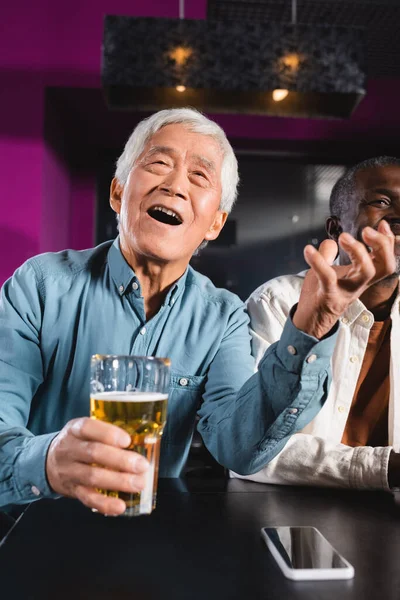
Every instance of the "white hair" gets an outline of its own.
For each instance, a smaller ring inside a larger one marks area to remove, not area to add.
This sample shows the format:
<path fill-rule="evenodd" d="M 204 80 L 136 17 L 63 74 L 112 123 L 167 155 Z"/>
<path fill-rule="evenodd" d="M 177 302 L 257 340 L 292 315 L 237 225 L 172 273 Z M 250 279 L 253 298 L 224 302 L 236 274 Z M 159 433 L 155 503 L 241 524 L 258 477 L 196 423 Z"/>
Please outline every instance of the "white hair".
<path fill-rule="evenodd" d="M 153 135 L 163 127 L 170 124 L 184 124 L 190 131 L 204 135 L 208 135 L 216 140 L 222 150 L 223 158 L 221 173 L 221 195 L 220 210 L 227 212 L 231 211 L 237 196 L 237 188 L 239 180 L 237 160 L 233 150 L 222 128 L 197 110 L 190 108 L 179 108 L 162 110 L 143 120 L 136 126 L 126 143 L 125 147 L 117 162 L 115 176 L 122 185 L 126 184 L 130 172 L 136 161 L 143 151 L 146 144 Z"/>

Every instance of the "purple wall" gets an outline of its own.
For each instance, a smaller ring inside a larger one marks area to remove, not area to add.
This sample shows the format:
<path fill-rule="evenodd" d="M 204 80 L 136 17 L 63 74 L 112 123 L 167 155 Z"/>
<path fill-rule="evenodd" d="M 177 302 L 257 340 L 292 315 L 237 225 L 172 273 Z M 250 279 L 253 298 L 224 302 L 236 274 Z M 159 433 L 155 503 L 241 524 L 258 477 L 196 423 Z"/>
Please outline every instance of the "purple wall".
<path fill-rule="evenodd" d="M 71 226 L 70 233 L 69 247 L 77 249 L 82 249 L 91 247 L 94 243 L 95 205 L 96 198 L 95 195 L 95 184 L 93 174 L 78 174 L 74 173 L 72 177 L 71 205 L 70 222 Z"/>
<path fill-rule="evenodd" d="M 20 1 L 5 3 L 1 10 L 2 32 L 0 43 L 0 71 L 2 83 L 0 87 L 0 173 L 2 184 L 2 209 L 0 216 L 0 284 L 26 259 L 39 252 L 59 250 L 66 247 L 84 248 L 92 245 L 94 220 L 94 180 L 92 174 L 74 175 L 59 152 L 45 138 L 44 128 L 45 112 L 45 89 L 49 86 L 67 86 L 100 87 L 100 67 L 103 20 L 104 14 L 122 14 L 140 16 L 178 17 L 178 0 L 82 0 L 73 0 L 55 3 L 48 0 Z M 186 17 L 191 18 L 205 18 L 206 0 L 186 0 Z"/>
<path fill-rule="evenodd" d="M 71 230 L 70 216 L 71 208 L 70 204 L 71 198 L 71 177 L 68 167 L 50 144 L 45 143 L 43 150 L 42 202 L 41 209 L 40 252 L 53 251 L 57 251 L 70 245 L 69 234 Z"/>
<path fill-rule="evenodd" d="M 95 190 L 93 169 L 77 171 L 67 160 L 63 143 L 66 124 L 57 122 L 57 111 L 45 103 L 47 87 L 100 88 L 100 67 L 103 18 L 105 14 L 122 14 L 138 16 L 178 17 L 178 0 L 76 0 L 54 2 L 49 0 L 23 1 L 13 0 L 2 7 L 2 35 L 0 41 L 0 153 L 2 157 L 0 164 L 3 209 L 0 214 L 0 284 L 25 260 L 36 253 L 68 247 L 83 248 L 93 244 Z M 215 115 L 215 119 L 224 127 L 230 137 L 261 139 L 312 140 L 346 142 L 386 138 L 397 143 L 400 127 L 397 105 L 400 94 L 400 79 L 369 82 L 367 96 L 349 121 L 327 121 L 304 119 L 285 119 L 240 115 Z M 186 0 L 186 18 L 205 18 L 207 0 Z"/>

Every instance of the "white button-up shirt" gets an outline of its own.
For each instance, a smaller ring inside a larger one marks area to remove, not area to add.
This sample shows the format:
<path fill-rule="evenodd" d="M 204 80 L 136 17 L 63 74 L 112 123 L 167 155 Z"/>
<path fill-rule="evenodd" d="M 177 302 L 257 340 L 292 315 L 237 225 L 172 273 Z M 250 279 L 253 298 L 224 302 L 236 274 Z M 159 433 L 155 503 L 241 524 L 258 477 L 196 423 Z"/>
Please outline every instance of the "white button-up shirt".
<path fill-rule="evenodd" d="M 369 332 L 374 322 L 373 314 L 358 300 L 351 305 L 342 317 L 332 360 L 332 382 L 327 400 L 319 413 L 301 432 L 293 435 L 278 456 L 259 472 L 245 478 L 265 483 L 311 485 L 379 489 L 389 489 L 387 474 L 389 457 L 392 447 L 397 453 L 400 449 L 400 294 L 393 303 L 391 313 L 392 325 L 391 332 L 390 387 L 388 433 L 389 447 L 348 447 L 341 442 L 369 338 Z M 253 351 L 257 364 L 268 347 L 280 338 L 284 324 L 292 306 L 298 302 L 305 272 L 299 274 L 279 277 L 259 287 L 250 297 L 247 304 L 251 319 Z"/>

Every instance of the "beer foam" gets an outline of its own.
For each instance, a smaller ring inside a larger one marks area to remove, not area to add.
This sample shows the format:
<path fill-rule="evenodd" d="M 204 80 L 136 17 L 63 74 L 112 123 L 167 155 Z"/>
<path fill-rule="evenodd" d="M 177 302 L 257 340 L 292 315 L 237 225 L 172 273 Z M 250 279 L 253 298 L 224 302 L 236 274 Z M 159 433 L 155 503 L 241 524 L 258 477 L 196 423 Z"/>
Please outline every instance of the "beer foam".
<path fill-rule="evenodd" d="M 91 394 L 91 398 L 96 401 L 133 402 L 152 402 L 166 400 L 168 399 L 168 394 L 164 394 L 155 392 L 134 392 L 115 391 L 113 392 L 103 392 L 95 393 Z"/>

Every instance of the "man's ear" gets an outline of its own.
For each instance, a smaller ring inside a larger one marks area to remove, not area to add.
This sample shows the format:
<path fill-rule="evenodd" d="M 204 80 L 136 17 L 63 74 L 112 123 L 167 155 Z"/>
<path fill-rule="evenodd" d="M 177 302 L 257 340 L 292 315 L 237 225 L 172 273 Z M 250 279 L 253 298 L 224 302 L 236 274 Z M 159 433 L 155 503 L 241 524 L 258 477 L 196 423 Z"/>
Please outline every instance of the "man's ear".
<path fill-rule="evenodd" d="M 225 223 L 228 216 L 227 212 L 218 211 L 212 224 L 209 229 L 206 233 L 204 239 L 208 241 L 216 239 L 219 235 Z"/>
<path fill-rule="evenodd" d="M 115 213 L 120 214 L 121 208 L 121 203 L 124 187 L 118 180 L 117 178 L 113 178 L 110 188 L 110 205 L 112 209 L 113 209 Z"/>
<path fill-rule="evenodd" d="M 326 231 L 330 239 L 332 239 L 337 242 L 340 235 L 343 231 L 339 218 L 335 216 L 331 216 L 327 218 L 325 225 Z"/>

